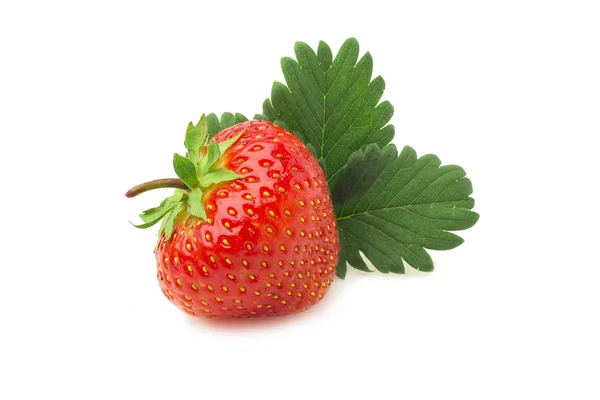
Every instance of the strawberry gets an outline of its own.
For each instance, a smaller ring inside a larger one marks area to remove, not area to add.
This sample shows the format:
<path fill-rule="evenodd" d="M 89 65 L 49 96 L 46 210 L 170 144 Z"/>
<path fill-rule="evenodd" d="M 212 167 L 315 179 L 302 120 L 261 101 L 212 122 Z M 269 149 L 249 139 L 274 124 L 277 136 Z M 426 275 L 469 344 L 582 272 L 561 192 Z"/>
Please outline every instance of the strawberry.
<path fill-rule="evenodd" d="M 154 181 L 133 189 L 129 196 L 158 187 L 178 187 L 177 193 L 158 207 L 141 213 L 144 228 L 153 225 L 159 216 L 164 219 L 155 253 L 159 286 L 166 297 L 175 305 L 190 315 L 204 317 L 241 317 L 283 315 L 307 310 L 325 296 L 334 276 L 339 254 L 335 217 L 325 176 L 319 164 L 300 140 L 288 131 L 267 121 L 248 121 L 230 127 L 217 134 L 207 146 L 205 122 L 202 118 L 197 127 L 190 126 L 186 140 L 189 159 L 176 155 L 174 165 L 181 180 L 166 180 Z M 180 165 L 192 166 L 192 174 Z M 219 145 L 222 151 L 215 157 Z"/>

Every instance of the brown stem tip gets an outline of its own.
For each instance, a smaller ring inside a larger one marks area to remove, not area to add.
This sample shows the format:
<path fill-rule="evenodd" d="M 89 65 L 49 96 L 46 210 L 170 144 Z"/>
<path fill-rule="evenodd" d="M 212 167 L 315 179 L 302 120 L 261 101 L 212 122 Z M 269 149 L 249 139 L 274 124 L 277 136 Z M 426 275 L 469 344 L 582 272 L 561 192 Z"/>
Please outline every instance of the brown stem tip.
<path fill-rule="evenodd" d="M 165 188 L 188 189 L 184 182 L 178 178 L 166 178 L 162 179 L 159 179 L 143 183 L 132 188 L 125 193 L 125 197 L 131 198 L 136 196 L 147 191 L 156 189 Z"/>

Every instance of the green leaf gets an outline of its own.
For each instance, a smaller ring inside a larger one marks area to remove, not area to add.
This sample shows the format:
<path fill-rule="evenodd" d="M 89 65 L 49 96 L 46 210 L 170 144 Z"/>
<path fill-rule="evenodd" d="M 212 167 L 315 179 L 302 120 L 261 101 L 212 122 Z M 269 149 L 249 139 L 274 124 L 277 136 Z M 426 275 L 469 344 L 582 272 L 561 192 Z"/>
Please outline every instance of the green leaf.
<path fill-rule="evenodd" d="M 364 194 L 370 187 L 373 181 L 377 176 L 389 163 L 393 161 L 394 153 L 390 147 L 381 151 L 379 147 L 375 144 L 366 145 L 364 150 L 353 153 L 349 158 L 347 163 L 340 172 L 335 184 L 331 190 L 331 198 L 334 203 L 339 203 L 358 195 Z"/>
<path fill-rule="evenodd" d="M 184 144 L 188 152 L 188 156 L 193 163 L 197 162 L 200 156 L 200 149 L 207 142 L 208 128 L 207 119 L 203 113 L 197 125 L 194 126 L 192 122 L 189 123 L 187 128 L 185 140 Z"/>
<path fill-rule="evenodd" d="M 173 231 L 174 223 L 179 214 L 184 211 L 186 207 L 184 202 L 178 202 L 173 208 L 165 217 L 163 220 L 163 224 L 159 231 L 159 238 L 164 232 L 166 236 L 165 241 L 169 240 Z"/>
<path fill-rule="evenodd" d="M 200 188 L 194 188 L 189 195 L 187 205 L 188 211 L 193 215 L 204 220 L 208 219 L 207 218 L 206 211 L 202 202 L 202 196 L 203 194 Z"/>
<path fill-rule="evenodd" d="M 264 115 L 262 114 L 255 114 L 253 118 L 255 120 L 259 120 L 272 121 L 275 125 L 279 126 L 284 129 L 289 131 L 290 129 L 284 121 L 278 120 L 271 120 Z M 268 103 L 270 107 L 270 102 L 268 98 L 263 105 L 263 108 Z M 296 135 L 301 135 L 300 133 L 296 133 Z"/>
<path fill-rule="evenodd" d="M 319 158 L 319 154 L 317 150 L 315 148 L 311 143 L 308 143 L 306 146 L 315 159 L 317 159 Z"/>
<path fill-rule="evenodd" d="M 243 114 L 237 113 L 233 114 L 228 112 L 222 114 L 220 121 L 216 114 L 212 113 L 207 116 L 208 134 L 209 138 L 213 138 L 217 134 L 223 130 L 229 127 L 242 122 L 249 121 Z"/>
<path fill-rule="evenodd" d="M 325 175 L 327 174 L 327 169 L 326 162 L 324 158 L 318 158 L 317 161 L 319 164 L 322 170 Z"/>
<path fill-rule="evenodd" d="M 226 168 L 217 168 L 213 169 L 203 176 L 200 182 L 200 186 L 205 188 L 211 185 L 240 178 L 241 176 L 230 170 Z"/>
<path fill-rule="evenodd" d="M 221 155 L 234 144 L 236 143 L 243 133 L 243 132 L 234 137 L 223 142 L 218 144 L 219 150 Z"/>
<path fill-rule="evenodd" d="M 176 153 L 175 152 L 173 159 L 173 166 L 176 174 L 188 187 L 192 188 L 198 185 L 198 180 L 194 164 L 191 160 Z"/>
<path fill-rule="evenodd" d="M 325 43 L 320 41 L 317 53 L 304 43 L 298 42 L 295 46 L 296 60 L 286 57 L 280 61 L 287 86 L 278 82 L 273 83 L 271 97 L 263 105 L 263 115 L 271 121 L 283 121 L 290 131 L 300 136 L 307 145 L 311 144 L 317 153 L 317 159 L 323 158 L 327 166 L 327 181 L 332 183 L 352 153 L 371 143 L 375 143 L 382 147 L 389 143 L 394 135 L 394 127 L 387 124 L 393 113 L 393 106 L 388 101 L 380 102 L 386 84 L 381 77 L 372 78 L 373 64 L 371 56 L 367 53 L 359 60 L 359 45 L 355 38 L 350 38 L 343 44 L 334 59 L 330 47 Z"/>
<path fill-rule="evenodd" d="M 355 183 L 338 183 L 334 189 L 335 197 L 334 205 L 341 248 L 340 261 L 337 274 L 342 278 L 345 273 L 345 262 L 358 269 L 368 271 L 367 267 L 359 252 L 372 262 L 376 269 L 382 272 L 404 273 L 404 261 L 420 271 L 433 271 L 433 261 L 425 249 L 444 250 L 455 248 L 463 242 L 462 238 L 450 232 L 470 228 L 477 222 L 479 215 L 472 211 L 474 200 L 470 197 L 472 186 L 463 169 L 454 165 L 441 166 L 440 160 L 435 155 L 427 155 L 417 158 L 415 151 L 406 146 L 399 155 L 394 145 L 389 145 L 380 150 L 377 146 L 368 146 L 350 157 L 348 165 L 341 170 L 340 179 L 355 179 Z"/>
<path fill-rule="evenodd" d="M 201 158 L 200 163 L 200 173 L 203 175 L 207 173 L 214 164 L 220 157 L 221 153 L 220 154 L 219 145 L 213 141 L 208 145 L 206 157 Z"/>
<path fill-rule="evenodd" d="M 326 162 L 324 158 L 320 157 L 319 156 L 317 151 L 312 144 L 308 143 L 306 146 L 313 156 L 317 161 L 324 172 L 326 175 L 326 170 L 327 170 L 326 166 Z"/>

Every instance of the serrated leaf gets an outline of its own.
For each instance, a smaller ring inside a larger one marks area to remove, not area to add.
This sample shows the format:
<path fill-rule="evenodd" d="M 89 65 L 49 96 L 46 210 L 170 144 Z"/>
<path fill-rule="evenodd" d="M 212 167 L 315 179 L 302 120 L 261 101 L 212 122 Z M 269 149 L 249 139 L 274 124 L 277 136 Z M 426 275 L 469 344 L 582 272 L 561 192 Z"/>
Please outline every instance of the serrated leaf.
<path fill-rule="evenodd" d="M 194 125 L 191 121 L 188 125 L 184 144 L 187 150 L 188 156 L 193 163 L 197 162 L 200 156 L 200 149 L 205 143 L 207 139 L 208 131 L 208 127 L 207 120 L 204 114 L 200 118 L 198 124 Z"/>
<path fill-rule="evenodd" d="M 175 152 L 173 159 L 173 165 L 175 172 L 180 179 L 190 188 L 196 187 L 198 184 L 198 180 L 196 170 L 194 164 L 191 160 L 176 153 Z"/>
<path fill-rule="evenodd" d="M 263 114 L 271 121 L 284 121 L 291 132 L 298 134 L 306 144 L 311 144 L 317 151 L 317 159 L 323 158 L 327 166 L 327 179 L 330 184 L 344 166 L 350 154 L 368 144 L 375 143 L 382 147 L 389 143 L 394 135 L 394 127 L 387 124 L 393 113 L 393 107 L 386 101 L 379 103 L 386 85 L 381 77 L 371 80 L 373 67 L 372 58 L 368 52 L 358 61 L 359 47 L 357 40 L 352 37 L 343 44 L 334 59 L 330 47 L 325 43 L 320 41 L 317 53 L 304 43 L 298 42 L 295 47 L 296 60 L 287 57 L 282 59 L 281 64 L 287 86 L 278 82 L 273 83 L 271 99 L 267 99 L 263 105 Z"/>
<path fill-rule="evenodd" d="M 164 232 L 166 237 L 165 241 L 169 240 L 172 234 L 175 220 L 181 212 L 185 210 L 186 207 L 184 202 L 178 202 L 174 207 L 165 217 L 163 221 L 163 225 L 159 231 L 159 238 Z"/>
<path fill-rule="evenodd" d="M 369 270 L 360 255 L 360 250 L 380 272 L 404 273 L 404 260 L 417 270 L 428 271 L 433 270 L 433 262 L 425 249 L 443 250 L 455 248 L 463 242 L 462 238 L 450 232 L 469 228 L 477 222 L 479 215 L 472 211 L 474 200 L 470 197 L 472 186 L 463 169 L 454 165 L 441 166 L 440 160 L 435 155 L 427 155 L 417 158 L 415 151 L 406 146 L 399 155 L 394 145 L 389 145 L 380 150 L 371 146 L 353 155 L 345 172 L 357 178 L 354 169 L 360 165 L 367 169 L 359 183 L 348 191 L 348 196 L 344 199 L 337 197 L 334 205 L 341 248 L 340 264 L 346 261 L 353 267 L 363 270 Z M 339 275 L 346 270 L 341 264 Z M 376 161 L 368 164 L 367 159 Z"/>
<path fill-rule="evenodd" d="M 226 168 L 217 168 L 213 169 L 203 176 L 200 182 L 200 186 L 205 188 L 211 185 L 240 178 L 241 176 L 230 170 Z"/>
<path fill-rule="evenodd" d="M 219 146 L 216 142 L 212 141 L 208 146 L 206 155 L 200 160 L 200 173 L 203 175 L 207 173 L 214 164 L 220 157 L 221 153 L 220 154 Z"/>
<path fill-rule="evenodd" d="M 347 262 L 345 258 L 342 256 L 344 256 L 340 251 L 339 257 L 338 264 L 336 268 L 336 276 L 339 278 L 344 279 L 347 273 Z"/>
<path fill-rule="evenodd" d="M 311 143 L 308 143 L 306 146 L 309 151 L 313 156 L 316 160 L 317 159 L 319 158 L 319 154 L 317 150 L 315 148 Z"/>
<path fill-rule="evenodd" d="M 207 116 L 208 134 L 209 138 L 213 138 L 217 134 L 223 130 L 229 127 L 242 122 L 249 121 L 243 114 L 237 113 L 233 114 L 228 112 L 222 114 L 220 121 L 216 114 L 212 113 Z"/>
<path fill-rule="evenodd" d="M 389 163 L 393 161 L 394 154 L 391 147 L 385 148 L 383 152 L 376 144 L 366 145 L 364 149 L 351 154 L 346 165 L 342 169 L 339 174 L 335 184 L 331 190 L 331 198 L 334 203 L 339 203 L 358 195 L 364 194 L 369 188 L 373 181 L 377 176 Z"/>
<path fill-rule="evenodd" d="M 188 211 L 193 215 L 203 220 L 207 219 L 206 211 L 202 202 L 202 196 L 203 194 L 200 188 L 196 188 L 191 191 L 188 197 Z"/>
<path fill-rule="evenodd" d="M 290 131 L 290 129 L 288 125 L 283 121 L 279 120 L 276 120 L 272 123 L 286 130 Z M 294 132 L 296 136 L 297 136 L 303 140 L 304 141 L 302 134 L 299 132 Z"/>
<path fill-rule="evenodd" d="M 318 158 L 317 161 L 319 164 L 322 170 L 325 175 L 327 174 L 327 169 L 326 162 L 324 158 Z"/>

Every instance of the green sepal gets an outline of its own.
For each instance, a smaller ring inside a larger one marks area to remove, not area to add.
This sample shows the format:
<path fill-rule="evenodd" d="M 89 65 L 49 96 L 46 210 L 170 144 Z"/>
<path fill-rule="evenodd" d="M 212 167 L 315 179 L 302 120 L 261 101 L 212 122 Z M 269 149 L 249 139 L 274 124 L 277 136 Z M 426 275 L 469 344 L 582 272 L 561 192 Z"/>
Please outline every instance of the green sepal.
<path fill-rule="evenodd" d="M 210 171 L 201 178 L 199 185 L 205 188 L 211 185 L 240 178 L 241 176 L 230 170 L 226 168 L 215 168 Z"/>
<path fill-rule="evenodd" d="M 192 188 L 198 186 L 198 180 L 195 165 L 191 160 L 176 153 L 175 152 L 173 159 L 173 166 L 176 174 L 188 187 Z"/>
<path fill-rule="evenodd" d="M 200 157 L 200 149 L 206 142 L 208 135 L 208 126 L 206 117 L 203 113 L 198 123 L 194 126 L 192 122 L 189 123 L 187 128 L 185 140 L 184 144 L 188 152 L 188 156 L 193 163 L 196 163 Z"/>
<path fill-rule="evenodd" d="M 205 175 L 219 158 L 221 154 L 219 149 L 219 145 L 213 141 L 208 145 L 206 154 L 200 161 L 200 171 L 201 175 Z"/>
<path fill-rule="evenodd" d="M 142 229 L 152 226 L 162 218 L 163 218 L 166 213 L 173 208 L 176 204 L 182 200 L 184 194 L 184 190 L 177 189 L 172 196 L 165 198 L 158 207 L 151 208 L 144 211 L 139 215 L 140 219 L 146 224 L 133 225 Z M 154 223 L 150 225 L 146 226 L 145 225 L 154 220 Z"/>
<path fill-rule="evenodd" d="M 169 208 L 167 202 L 169 198 L 165 198 L 158 207 L 151 208 L 146 210 L 142 212 L 139 216 L 142 221 L 147 223 L 156 219 L 159 215 L 164 216 L 165 212 Z"/>
<path fill-rule="evenodd" d="M 234 144 L 235 144 L 244 132 L 242 132 L 234 137 L 223 142 L 218 144 L 220 155 L 221 155 Z"/>
<path fill-rule="evenodd" d="M 174 192 L 174 194 L 166 199 L 165 199 L 168 203 L 175 204 L 179 202 L 183 199 L 186 192 L 185 190 L 180 189 L 176 189 Z"/>
<path fill-rule="evenodd" d="M 233 114 L 228 112 L 226 112 L 221 115 L 221 120 L 216 114 L 212 113 L 207 116 L 208 133 L 210 139 L 223 130 L 229 127 L 242 122 L 249 121 L 243 114 L 237 113 Z"/>
<path fill-rule="evenodd" d="M 175 205 L 173 209 L 171 209 L 169 213 L 167 213 L 160 228 L 159 233 L 159 238 L 164 232 L 165 236 L 165 241 L 169 240 L 172 234 L 175 220 L 180 213 L 185 210 L 186 207 L 184 202 L 182 201 Z"/>
<path fill-rule="evenodd" d="M 203 194 L 200 188 L 194 188 L 188 196 L 187 204 L 187 208 L 190 214 L 203 220 L 207 219 L 206 211 L 202 202 L 202 196 Z"/>
<path fill-rule="evenodd" d="M 221 118 L 221 122 L 222 128 L 233 126 L 235 123 L 235 117 L 232 113 L 226 112 L 222 114 Z"/>
<path fill-rule="evenodd" d="M 174 205 L 170 205 L 166 207 L 161 206 L 151 209 L 144 211 L 140 216 L 144 222 L 144 223 L 137 225 L 129 221 L 133 226 L 140 229 L 145 229 L 153 226 L 157 223 L 168 213 L 176 206 Z M 147 214 L 143 213 L 150 212 Z"/>

